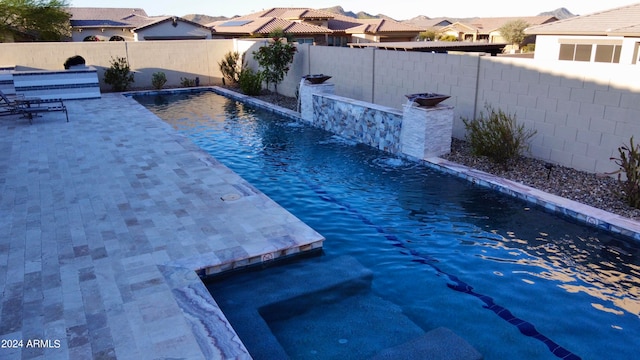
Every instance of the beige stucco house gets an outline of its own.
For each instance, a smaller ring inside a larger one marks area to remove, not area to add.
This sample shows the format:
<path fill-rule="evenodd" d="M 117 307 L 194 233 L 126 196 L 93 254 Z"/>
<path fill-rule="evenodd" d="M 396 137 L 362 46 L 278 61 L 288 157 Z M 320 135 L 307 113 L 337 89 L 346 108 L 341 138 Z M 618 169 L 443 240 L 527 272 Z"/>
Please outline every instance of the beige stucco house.
<path fill-rule="evenodd" d="M 441 29 L 442 35 L 452 35 L 460 41 L 482 42 L 491 43 L 506 43 L 499 30 L 503 25 L 516 20 L 521 20 L 532 26 L 535 25 L 551 23 L 557 21 L 557 18 L 552 16 L 536 16 L 532 17 L 501 17 L 477 18 L 470 20 L 455 22 Z"/>
<path fill-rule="evenodd" d="M 163 40 L 211 39 L 210 29 L 204 26 L 176 16 L 148 16 L 144 10 L 139 8 L 102 8 L 80 7 L 70 7 L 66 9 L 71 15 L 70 21 L 72 32 L 71 41 L 130 41 Z"/>
<path fill-rule="evenodd" d="M 530 27 L 525 32 L 536 36 L 536 48 L 534 59 L 548 60 L 633 64 L 640 64 L 640 3 L 630 5 L 567 19 L 548 24 Z"/>

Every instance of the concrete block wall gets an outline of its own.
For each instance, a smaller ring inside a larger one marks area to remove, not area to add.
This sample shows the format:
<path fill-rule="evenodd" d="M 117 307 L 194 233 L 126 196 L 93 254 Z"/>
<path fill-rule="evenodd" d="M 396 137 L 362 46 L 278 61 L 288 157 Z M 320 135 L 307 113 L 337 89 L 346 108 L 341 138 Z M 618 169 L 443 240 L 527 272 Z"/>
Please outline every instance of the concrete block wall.
<path fill-rule="evenodd" d="M 100 81 L 100 88 L 104 91 L 108 91 L 112 88 L 103 81 L 104 71 L 111 66 L 110 61 L 114 58 L 123 57 L 128 59 L 131 68 L 135 73 L 135 82 L 133 88 L 151 88 L 151 79 L 153 72 L 162 71 L 166 74 L 168 81 L 165 87 L 180 86 L 180 77 L 191 78 L 199 77 L 203 86 L 220 82 L 222 76 L 217 63 L 221 60 L 226 52 L 235 50 L 234 45 L 234 40 L 186 40 L 182 41 L 115 42 L 79 42 L 57 43 L 0 43 L 0 66 L 16 66 L 16 70 L 63 70 L 66 59 L 75 55 L 81 55 L 85 60 L 87 65 L 95 67 L 98 71 L 98 77 Z"/>
<path fill-rule="evenodd" d="M 181 78 L 194 79 L 198 76 L 201 85 L 208 85 L 220 82 L 222 77 L 219 68 L 218 62 L 222 60 L 225 54 L 230 51 L 234 51 L 234 44 L 232 40 L 185 40 L 183 41 L 170 41 L 170 46 L 164 41 L 155 41 L 133 42 L 128 43 L 128 56 L 130 65 L 136 72 L 135 86 L 151 87 L 152 74 L 159 71 L 164 72 L 168 81 L 165 87 L 181 85 Z"/>
<path fill-rule="evenodd" d="M 352 49 L 337 47 L 329 47 L 311 46 L 309 54 L 309 70 L 311 74 L 326 74 L 332 76 L 331 80 L 335 85 L 336 94 L 357 100 L 375 103 L 374 94 L 374 79 L 372 75 L 374 72 L 374 49 Z"/>
<path fill-rule="evenodd" d="M 538 134 L 532 140 L 531 155 L 536 158 L 589 172 L 602 173 L 614 171 L 617 167 L 609 158 L 618 155 L 617 147 L 629 142 L 631 136 L 640 137 L 640 68 L 631 65 L 527 60 L 498 58 L 482 58 L 478 94 L 479 103 L 486 103 L 515 115 L 518 122 L 524 123 L 526 127 L 536 129 Z"/>
<path fill-rule="evenodd" d="M 407 101 L 405 95 L 413 93 L 423 93 L 427 92 L 444 94 L 452 96 L 443 103 L 455 107 L 455 118 L 454 127 L 458 137 L 464 137 L 464 129 L 460 117 L 473 117 L 476 88 L 476 81 L 479 63 L 479 56 L 452 56 L 445 54 L 441 54 L 410 52 L 398 52 L 377 50 L 375 54 L 375 103 L 400 109 Z"/>

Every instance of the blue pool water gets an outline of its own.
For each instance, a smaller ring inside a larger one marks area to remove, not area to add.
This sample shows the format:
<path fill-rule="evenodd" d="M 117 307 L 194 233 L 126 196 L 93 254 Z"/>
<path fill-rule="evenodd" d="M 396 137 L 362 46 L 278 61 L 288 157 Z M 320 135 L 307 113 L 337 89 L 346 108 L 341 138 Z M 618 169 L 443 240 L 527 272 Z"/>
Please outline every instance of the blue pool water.
<path fill-rule="evenodd" d="M 212 93 L 155 96 L 140 96 L 136 99 L 212 155 L 326 237 L 323 256 L 351 255 L 373 272 L 372 292 L 378 297 L 398 307 L 404 316 L 426 331 L 442 326 L 450 329 L 470 343 L 488 359 L 554 359 L 563 358 L 604 359 L 636 359 L 640 350 L 640 246 L 631 240 L 613 236 L 542 211 L 525 203 L 420 165 L 335 136 L 329 133 L 255 109 Z"/>

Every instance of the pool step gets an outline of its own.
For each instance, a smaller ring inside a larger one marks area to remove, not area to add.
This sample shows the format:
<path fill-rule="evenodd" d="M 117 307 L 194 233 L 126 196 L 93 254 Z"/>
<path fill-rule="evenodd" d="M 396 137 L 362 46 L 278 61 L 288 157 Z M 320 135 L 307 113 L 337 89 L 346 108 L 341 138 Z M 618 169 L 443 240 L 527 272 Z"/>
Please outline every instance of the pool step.
<path fill-rule="evenodd" d="M 238 335 L 249 351 L 254 359 L 283 359 L 289 357 L 269 327 L 264 317 L 283 316 L 296 316 L 309 308 L 304 305 L 304 297 L 323 297 L 327 301 L 332 301 L 331 297 L 337 301 L 342 296 L 353 295 L 370 290 L 373 275 L 371 271 L 350 256 L 342 256 L 328 260 L 323 257 L 312 258 L 297 262 L 265 269 L 261 271 L 251 271 L 224 278 L 223 282 L 214 280 L 207 282 L 207 287 Z"/>
<path fill-rule="evenodd" d="M 479 360 L 484 359 L 482 355 L 466 341 L 447 328 L 441 327 L 431 331 L 420 337 L 395 347 L 383 350 L 369 360 L 412 360 L 416 359 L 431 360 Z"/>
<path fill-rule="evenodd" d="M 406 316 L 398 305 L 377 296 L 371 291 L 372 272 L 350 256 L 331 258 L 321 256 L 270 268 L 260 271 L 245 272 L 209 282 L 207 287 L 240 338 L 254 359 L 321 358 L 377 359 L 397 359 L 477 360 L 483 358 L 471 345 L 448 329 L 439 328 L 427 333 Z"/>

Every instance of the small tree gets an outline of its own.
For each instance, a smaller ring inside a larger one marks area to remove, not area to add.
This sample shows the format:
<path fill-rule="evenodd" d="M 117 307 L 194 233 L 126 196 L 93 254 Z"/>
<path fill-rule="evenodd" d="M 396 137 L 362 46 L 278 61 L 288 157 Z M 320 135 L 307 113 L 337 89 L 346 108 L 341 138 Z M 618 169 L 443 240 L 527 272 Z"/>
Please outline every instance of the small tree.
<path fill-rule="evenodd" d="M 112 85 L 113 90 L 118 92 L 128 90 L 129 84 L 134 82 L 134 75 L 135 74 L 131 73 L 129 65 L 126 58 L 112 58 L 111 62 L 110 60 L 111 67 L 106 70 L 104 75 L 104 79 L 105 83 Z"/>
<path fill-rule="evenodd" d="M 12 32 L 17 32 L 28 34 L 38 41 L 60 41 L 65 37 L 70 35 L 70 23 L 69 25 L 70 14 L 65 10 L 69 5 L 68 1 L 64 0 L 0 0 L 0 42 L 2 42 L 4 36 Z"/>
<path fill-rule="evenodd" d="M 500 34 L 506 41 L 510 43 L 515 47 L 519 47 L 524 41 L 527 35 L 526 36 L 525 30 L 529 25 L 527 22 L 521 19 L 517 19 L 506 23 L 501 27 L 499 29 Z"/>
<path fill-rule="evenodd" d="M 439 35 L 437 31 L 432 29 L 421 32 L 420 32 L 418 36 L 418 40 L 423 41 L 434 41 L 438 39 Z"/>
<path fill-rule="evenodd" d="M 258 50 L 253 52 L 254 59 L 256 60 L 262 69 L 261 73 L 263 80 L 267 83 L 267 87 L 270 83 L 274 84 L 275 93 L 277 94 L 277 86 L 284 78 L 290 69 L 290 65 L 293 61 L 294 56 L 297 50 L 296 46 L 294 44 L 287 42 L 283 42 L 281 37 L 274 37 L 272 42 L 269 45 L 263 46 Z"/>

